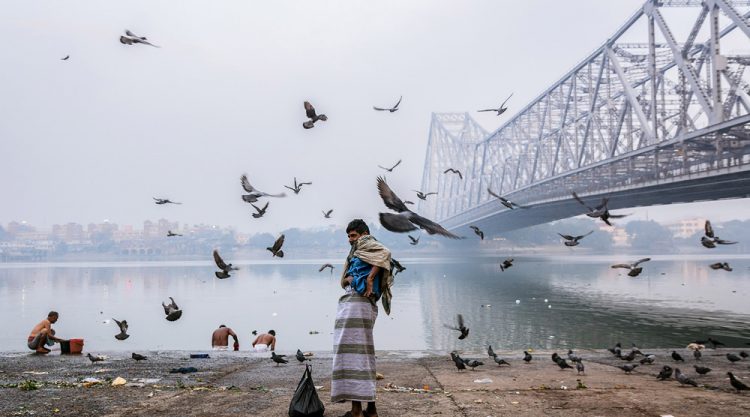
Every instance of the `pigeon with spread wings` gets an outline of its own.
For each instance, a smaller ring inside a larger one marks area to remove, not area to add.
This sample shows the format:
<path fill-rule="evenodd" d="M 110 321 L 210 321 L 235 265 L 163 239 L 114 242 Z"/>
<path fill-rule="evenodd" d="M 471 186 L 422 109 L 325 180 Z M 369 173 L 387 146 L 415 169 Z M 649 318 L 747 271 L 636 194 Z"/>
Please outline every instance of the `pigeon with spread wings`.
<path fill-rule="evenodd" d="M 246 174 L 241 175 L 241 184 L 243 188 L 248 194 L 242 196 L 243 201 L 250 203 L 257 202 L 259 198 L 264 197 L 284 197 L 287 195 L 285 193 L 275 194 L 271 194 L 261 191 L 254 187 L 250 184 Z"/>
<path fill-rule="evenodd" d="M 501 104 L 499 108 L 489 109 L 478 110 L 478 112 L 494 112 L 498 113 L 495 115 L 499 116 L 502 115 L 506 110 L 507 112 L 507 107 L 505 107 L 505 105 L 510 98 L 512 97 L 513 93 L 511 93 L 509 97 Z"/>
<path fill-rule="evenodd" d="M 465 326 L 464 321 L 462 314 L 457 314 L 456 319 L 457 326 L 453 326 L 445 324 L 445 327 L 450 329 L 460 331 L 460 335 L 459 335 L 458 339 L 461 340 L 465 339 L 468 335 L 470 329 Z"/>
<path fill-rule="evenodd" d="M 216 266 L 222 271 L 218 272 L 215 272 L 215 276 L 220 279 L 230 278 L 230 272 L 234 270 L 238 270 L 240 268 L 235 267 L 231 264 L 226 264 L 219 254 L 217 250 L 213 250 L 213 255 Z"/>
<path fill-rule="evenodd" d="M 306 101 L 305 100 L 304 105 L 306 115 L 310 120 L 303 122 L 303 127 L 306 129 L 310 129 L 314 127 L 315 122 L 320 121 L 327 121 L 328 117 L 324 114 L 317 114 L 315 109 L 310 102 Z"/>
<path fill-rule="evenodd" d="M 651 260 L 651 258 L 643 258 L 631 264 L 620 264 L 612 265 L 611 268 L 623 268 L 629 270 L 628 275 L 632 277 L 638 276 L 642 272 L 643 268 L 638 266 L 640 264 Z"/>
<path fill-rule="evenodd" d="M 623 218 L 627 216 L 627 214 L 611 214 L 607 206 L 609 198 L 604 197 L 598 206 L 594 207 L 593 208 L 589 206 L 578 196 L 576 192 L 570 192 L 576 201 L 585 207 L 589 210 L 585 215 L 591 218 L 600 218 L 606 225 L 613 226 L 609 219 Z"/>
<path fill-rule="evenodd" d="M 451 173 L 457 174 L 460 180 L 461 179 L 462 181 L 463 177 L 461 171 L 453 168 L 448 168 L 442 173 L 446 174 L 450 172 Z"/>
<path fill-rule="evenodd" d="M 709 220 L 706 220 L 704 225 L 705 235 L 701 239 L 701 243 L 704 247 L 709 248 L 715 248 L 717 244 L 725 245 L 730 244 L 735 244 L 738 242 L 724 240 L 716 236 L 713 228 Z"/>
<path fill-rule="evenodd" d="M 250 203 L 252 207 L 256 210 L 256 213 L 251 214 L 253 218 L 260 218 L 264 216 L 266 212 L 269 205 L 268 201 L 266 204 L 261 208 L 251 203 Z"/>
<path fill-rule="evenodd" d="M 393 113 L 397 111 L 400 104 L 402 100 L 402 96 L 401 96 L 398 101 L 393 107 L 389 108 L 382 108 L 374 106 L 373 107 L 374 110 L 379 111 L 387 111 L 391 113 Z"/>
<path fill-rule="evenodd" d="M 140 37 L 136 35 L 129 30 L 125 30 L 125 35 L 120 36 L 120 42 L 125 45 L 142 44 L 147 45 L 158 48 L 160 47 L 147 41 L 147 37 Z"/>
<path fill-rule="evenodd" d="M 455 239 L 462 238 L 450 232 L 438 224 L 409 210 L 404 203 L 390 188 L 383 177 L 377 177 L 377 187 L 380 195 L 385 205 L 398 213 L 379 213 L 380 221 L 384 228 L 392 232 L 403 233 L 412 231 L 421 228 L 431 235 L 436 234 Z"/>
<path fill-rule="evenodd" d="M 283 234 L 276 239 L 272 247 L 267 247 L 266 249 L 272 253 L 272 257 L 278 257 L 282 258 L 284 257 L 284 253 L 281 249 L 284 243 L 285 237 Z"/>
<path fill-rule="evenodd" d="M 512 210 L 516 208 L 528 209 L 530 207 L 520 205 L 505 198 L 495 193 L 489 188 L 487 190 L 490 195 L 496 198 L 506 207 Z"/>
<path fill-rule="evenodd" d="M 294 177 L 294 186 L 292 187 L 284 185 L 284 187 L 289 189 L 293 191 L 295 194 L 299 194 L 300 191 L 303 185 L 310 185 L 313 183 L 311 182 L 302 182 L 298 183 L 296 179 L 296 177 Z"/>
<path fill-rule="evenodd" d="M 127 333 L 128 328 L 128 324 L 126 320 L 119 321 L 113 318 L 112 320 L 116 323 L 120 330 L 120 333 L 114 336 L 117 340 L 124 340 L 128 338 L 129 336 Z"/>
<path fill-rule="evenodd" d="M 575 236 L 570 235 L 566 235 L 558 233 L 558 235 L 562 237 L 562 238 L 566 240 L 563 242 L 565 246 L 571 247 L 576 246 L 580 243 L 580 240 L 589 235 L 593 233 L 593 230 L 583 235 Z"/>
<path fill-rule="evenodd" d="M 378 167 L 385 170 L 389 172 L 392 172 L 402 161 L 400 158 L 392 167 L 388 168 L 384 167 L 380 165 L 378 165 Z"/>

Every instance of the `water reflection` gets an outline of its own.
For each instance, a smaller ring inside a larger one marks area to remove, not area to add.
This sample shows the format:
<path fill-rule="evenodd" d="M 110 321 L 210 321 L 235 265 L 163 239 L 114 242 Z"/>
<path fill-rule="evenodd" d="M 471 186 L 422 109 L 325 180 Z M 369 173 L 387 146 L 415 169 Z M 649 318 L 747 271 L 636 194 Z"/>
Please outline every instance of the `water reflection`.
<path fill-rule="evenodd" d="M 378 349 L 484 349 L 488 342 L 499 349 L 586 347 L 604 347 L 619 341 L 647 346 L 680 346 L 712 334 L 726 343 L 740 344 L 750 340 L 748 259 L 730 259 L 734 272 L 708 270 L 711 259 L 657 258 L 647 264 L 641 277 L 631 278 L 608 265 L 627 259 L 592 258 L 516 258 L 515 266 L 501 273 L 496 260 L 480 259 L 454 262 L 419 259 L 401 260 L 409 268 L 397 277 L 391 317 L 381 312 L 375 330 Z M 338 273 L 317 273 L 318 265 L 330 260 L 312 260 L 307 262 L 239 263 L 242 269 L 226 281 L 213 278 L 213 266 L 208 262 L 135 263 L 123 264 L 0 265 L 0 314 L 12 320 L 4 320 L 0 334 L 0 350 L 23 350 L 29 329 L 53 308 L 62 314 L 56 327 L 63 337 L 85 337 L 87 350 L 207 349 L 211 332 L 221 323 L 237 330 L 243 350 L 250 347 L 252 330 L 276 329 L 281 350 L 329 350 L 337 299 L 341 295 Z M 457 341 L 457 333 L 444 328 L 459 312 L 464 314 L 472 333 L 465 341 Z M 178 322 L 166 322 L 161 305 L 171 295 L 185 312 Z M 125 341 L 115 341 L 116 325 L 103 321 L 113 318 L 129 320 L 131 337 Z"/>

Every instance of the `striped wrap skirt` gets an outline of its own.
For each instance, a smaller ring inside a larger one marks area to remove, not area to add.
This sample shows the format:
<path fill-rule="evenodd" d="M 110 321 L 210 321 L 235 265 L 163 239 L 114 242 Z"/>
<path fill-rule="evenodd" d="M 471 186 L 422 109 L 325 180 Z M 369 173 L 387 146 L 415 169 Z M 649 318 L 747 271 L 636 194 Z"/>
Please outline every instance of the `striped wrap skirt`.
<path fill-rule="evenodd" d="M 371 300 L 348 288 L 346 294 L 339 299 L 334 332 L 333 366 L 331 388 L 331 402 L 358 401 L 371 402 L 375 401 L 376 383 L 375 353 L 373 332 L 374 324 L 378 314 L 378 308 Z"/>

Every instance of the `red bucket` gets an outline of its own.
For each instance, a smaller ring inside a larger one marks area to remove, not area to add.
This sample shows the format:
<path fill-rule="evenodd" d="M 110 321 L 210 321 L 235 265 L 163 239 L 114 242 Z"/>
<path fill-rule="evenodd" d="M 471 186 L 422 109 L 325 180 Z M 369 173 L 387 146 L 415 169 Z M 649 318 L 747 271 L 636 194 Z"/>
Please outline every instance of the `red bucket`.
<path fill-rule="evenodd" d="M 84 339 L 72 339 L 60 342 L 61 348 L 61 354 L 81 354 L 83 347 L 84 343 Z"/>

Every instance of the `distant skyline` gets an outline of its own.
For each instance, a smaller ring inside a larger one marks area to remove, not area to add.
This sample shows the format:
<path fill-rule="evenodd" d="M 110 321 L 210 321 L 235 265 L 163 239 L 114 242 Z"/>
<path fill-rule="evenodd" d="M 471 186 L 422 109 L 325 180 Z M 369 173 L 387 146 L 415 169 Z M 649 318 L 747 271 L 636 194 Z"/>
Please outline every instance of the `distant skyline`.
<path fill-rule="evenodd" d="M 11 41 L 4 43 L 0 93 L 0 179 L 0 225 L 17 219 L 44 228 L 72 221 L 83 224 L 107 220 L 120 224 L 140 225 L 147 219 L 166 218 L 181 224 L 213 224 L 246 233 L 277 232 L 289 228 L 342 226 L 356 216 L 373 223 L 384 208 L 376 192 L 375 177 L 384 173 L 377 165 L 390 166 L 400 159 L 404 162 L 386 176 L 390 185 L 404 198 L 420 187 L 431 112 L 466 111 L 489 131 L 496 129 L 614 33 L 643 4 L 644 0 L 556 2 L 539 0 L 520 2 L 478 1 L 366 1 L 183 2 L 134 0 L 129 2 L 50 1 L 4 3 L 0 19 L 0 37 Z M 749 218 L 746 199 L 729 201 L 618 210 L 634 215 L 628 219 L 675 219 L 703 217 L 718 221 Z M 247 173 L 252 184 L 265 192 L 287 192 L 287 198 L 271 199 L 267 216 L 253 220 L 251 206 L 241 201 L 240 174 Z M 305 99 L 330 118 L 309 131 L 303 129 Z M 117 40 L 126 28 L 162 47 L 123 45 Z M 498 105 L 512 92 L 508 112 L 499 117 L 475 110 Z M 296 196 L 284 187 L 296 178 L 314 183 Z M 398 113 L 375 112 L 371 106 L 392 106 L 400 95 L 404 97 Z M 184 205 L 156 206 L 151 197 L 170 198 Z M 321 210 L 334 209 L 332 219 L 324 219 Z"/>

